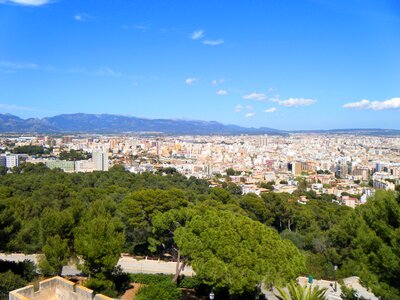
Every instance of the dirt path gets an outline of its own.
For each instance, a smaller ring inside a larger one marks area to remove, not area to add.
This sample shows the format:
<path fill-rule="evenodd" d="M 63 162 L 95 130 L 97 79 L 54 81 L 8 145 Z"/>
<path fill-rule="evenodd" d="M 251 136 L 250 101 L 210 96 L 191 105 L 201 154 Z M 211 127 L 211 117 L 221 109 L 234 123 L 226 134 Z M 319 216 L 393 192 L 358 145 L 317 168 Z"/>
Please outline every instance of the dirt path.
<path fill-rule="evenodd" d="M 129 289 L 125 291 L 124 295 L 119 299 L 123 300 L 134 300 L 136 296 L 137 293 L 142 285 L 143 284 L 137 283 L 131 283 L 132 288 Z"/>

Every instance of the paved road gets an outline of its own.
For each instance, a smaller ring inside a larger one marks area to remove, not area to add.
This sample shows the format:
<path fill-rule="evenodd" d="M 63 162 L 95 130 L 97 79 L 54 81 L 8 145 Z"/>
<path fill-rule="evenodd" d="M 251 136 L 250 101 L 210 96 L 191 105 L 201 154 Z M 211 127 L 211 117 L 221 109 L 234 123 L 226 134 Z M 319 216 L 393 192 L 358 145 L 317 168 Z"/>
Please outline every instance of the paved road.
<path fill-rule="evenodd" d="M 175 274 L 176 266 L 176 262 L 167 262 L 156 260 L 148 260 L 146 259 L 138 260 L 132 257 L 123 256 L 123 257 L 119 259 L 118 265 L 120 265 L 125 272 L 130 273 L 143 273 L 154 274 L 158 273 L 169 274 Z M 194 276 L 194 271 L 190 266 L 186 266 L 182 272 L 183 275 L 190 276 Z"/>
<path fill-rule="evenodd" d="M 119 259 L 118 263 L 122 268 L 124 272 L 131 273 L 140 273 L 155 274 L 159 273 L 168 274 L 175 274 L 176 264 L 175 262 L 167 262 L 163 261 L 146 259 L 138 260 L 132 257 L 128 256 L 123 256 Z M 23 261 L 27 259 L 37 264 L 38 260 L 38 255 L 29 255 L 13 253 L 14 254 L 6 254 L 0 253 L 0 260 L 19 262 Z M 69 265 L 63 267 L 62 276 L 71 276 L 79 274 L 80 272 L 75 265 Z M 194 271 L 190 266 L 186 266 L 182 273 L 183 275 L 190 276 L 194 276 Z"/>

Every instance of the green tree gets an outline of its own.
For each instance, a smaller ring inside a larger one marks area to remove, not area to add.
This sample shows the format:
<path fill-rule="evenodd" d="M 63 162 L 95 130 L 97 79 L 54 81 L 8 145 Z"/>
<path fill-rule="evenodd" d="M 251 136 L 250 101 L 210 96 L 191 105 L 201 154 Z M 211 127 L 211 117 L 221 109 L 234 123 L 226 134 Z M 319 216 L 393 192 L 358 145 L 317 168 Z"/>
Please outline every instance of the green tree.
<path fill-rule="evenodd" d="M 67 264 L 69 256 L 68 240 L 62 240 L 59 235 L 55 236 L 48 237 L 46 245 L 42 248 L 43 254 L 39 262 L 39 267 L 42 273 L 47 276 L 61 275 L 62 267 Z"/>
<path fill-rule="evenodd" d="M 243 195 L 240 199 L 240 206 L 247 212 L 248 216 L 255 220 L 257 220 L 268 225 L 272 223 L 272 215 L 263 199 L 260 197 L 254 194 L 246 194 L 248 195 Z"/>
<path fill-rule="evenodd" d="M 0 166 L 0 176 L 8 174 L 7 173 L 7 168 L 5 166 L 1 165 Z"/>
<path fill-rule="evenodd" d="M 163 281 L 165 282 L 154 283 L 147 286 L 142 287 L 139 291 L 135 299 L 138 300 L 161 299 L 166 300 L 178 300 L 182 298 L 182 293 L 180 289 L 176 287 L 176 285 L 169 281 Z"/>
<path fill-rule="evenodd" d="M 228 211 L 218 211 L 210 209 L 200 214 L 196 215 L 183 226 L 176 228 L 174 239 L 182 254 L 187 257 L 198 277 L 206 284 L 219 288 L 227 288 L 230 294 L 240 294 L 253 291 L 260 282 L 264 281 L 267 285 L 282 284 L 294 278 L 305 269 L 305 260 L 297 248 L 289 240 L 282 240 L 274 230 L 262 224 L 247 217 L 238 215 Z"/>
<path fill-rule="evenodd" d="M 233 168 L 230 168 L 226 169 L 226 172 L 228 176 L 232 176 L 235 175 L 235 170 Z"/>
<path fill-rule="evenodd" d="M 126 246 L 130 252 L 134 252 L 136 246 L 146 244 L 148 239 L 151 235 L 152 228 L 151 223 L 153 216 L 161 212 L 165 212 L 172 209 L 187 206 L 188 202 L 185 198 L 182 190 L 176 189 L 171 189 L 166 191 L 157 189 L 150 189 L 133 192 L 127 195 L 119 207 L 119 214 L 126 227 Z"/>
<path fill-rule="evenodd" d="M 81 267 L 84 272 L 93 276 L 97 277 L 103 274 L 107 276 L 111 274 L 117 263 L 125 240 L 122 230 L 120 222 L 116 219 L 111 218 L 109 215 L 100 215 L 92 219 L 83 220 L 75 232 L 75 249 L 78 255 L 79 255 L 85 260 Z"/>
<path fill-rule="evenodd" d="M 241 187 L 236 184 L 232 182 L 228 182 L 226 188 L 231 194 L 236 195 L 240 195 L 242 194 L 242 190 Z"/>
<path fill-rule="evenodd" d="M 50 154 L 52 150 L 52 148 L 44 148 L 43 146 L 29 145 L 25 145 L 23 146 L 18 146 L 14 148 L 12 152 L 16 154 L 21 154 L 36 155 L 40 156 L 44 154 Z"/>
<path fill-rule="evenodd" d="M 64 151 L 61 152 L 59 156 L 59 159 L 62 160 L 74 161 L 79 160 L 86 160 L 92 157 L 92 156 L 90 153 L 82 151 L 83 150 L 77 150 L 71 149 L 70 152 Z"/>
<path fill-rule="evenodd" d="M 20 276 L 16 274 L 15 275 L 12 271 L 8 271 L 4 273 L 0 273 L 0 295 L 2 294 L 6 294 L 13 290 L 20 288 L 26 285 L 27 281 L 25 280 Z"/>

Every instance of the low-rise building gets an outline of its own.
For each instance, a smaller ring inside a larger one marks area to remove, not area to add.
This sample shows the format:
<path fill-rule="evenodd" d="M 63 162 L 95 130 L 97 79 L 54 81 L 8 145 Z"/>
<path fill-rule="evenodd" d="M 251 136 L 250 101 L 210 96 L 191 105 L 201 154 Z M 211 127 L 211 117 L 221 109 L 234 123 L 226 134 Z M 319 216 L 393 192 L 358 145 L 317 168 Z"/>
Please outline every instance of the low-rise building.
<path fill-rule="evenodd" d="M 39 283 L 39 289 L 36 291 L 33 285 L 29 285 L 25 287 L 9 292 L 9 300 L 79 300 L 111 300 L 113 299 L 101 294 L 94 294 L 93 290 L 87 288 L 74 283 L 61 277 L 56 276 L 52 278 L 44 280 Z"/>

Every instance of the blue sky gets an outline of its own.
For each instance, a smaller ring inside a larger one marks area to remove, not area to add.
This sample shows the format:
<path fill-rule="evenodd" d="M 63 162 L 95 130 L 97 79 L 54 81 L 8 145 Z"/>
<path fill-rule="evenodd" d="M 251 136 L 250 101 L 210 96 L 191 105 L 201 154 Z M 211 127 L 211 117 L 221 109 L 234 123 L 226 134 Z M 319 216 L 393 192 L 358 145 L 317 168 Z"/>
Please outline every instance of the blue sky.
<path fill-rule="evenodd" d="M 379 128 L 400 128 L 400 2 L 396 0 L 241 0 L 234 1 L 163 0 L 0 0 L 0 112 L 13 114 L 23 117 L 41 117 L 74 112 L 119 114 L 150 118 L 178 118 L 216 121 L 250 127 L 269 127 L 283 129 Z"/>

